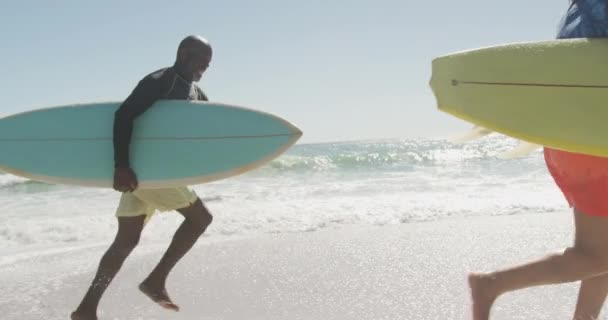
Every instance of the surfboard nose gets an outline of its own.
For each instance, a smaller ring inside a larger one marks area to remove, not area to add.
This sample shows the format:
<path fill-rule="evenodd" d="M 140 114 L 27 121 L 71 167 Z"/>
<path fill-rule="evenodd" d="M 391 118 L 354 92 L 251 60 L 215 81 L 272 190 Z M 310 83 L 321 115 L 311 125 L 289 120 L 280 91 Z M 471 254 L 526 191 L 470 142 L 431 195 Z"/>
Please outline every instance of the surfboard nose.
<path fill-rule="evenodd" d="M 289 122 L 287 122 L 287 127 L 289 131 L 290 131 L 292 136 L 290 140 L 290 145 L 293 145 L 302 137 L 303 133 L 299 128 Z"/>
<path fill-rule="evenodd" d="M 285 120 L 286 119 L 279 118 L 287 130 L 290 134 L 298 139 L 303 135 L 303 131 L 300 129 L 294 124 L 289 121 Z"/>
<path fill-rule="evenodd" d="M 290 123 L 290 126 L 288 127 L 290 131 L 295 136 L 301 137 L 303 134 L 302 130 L 297 127 L 294 125 Z"/>

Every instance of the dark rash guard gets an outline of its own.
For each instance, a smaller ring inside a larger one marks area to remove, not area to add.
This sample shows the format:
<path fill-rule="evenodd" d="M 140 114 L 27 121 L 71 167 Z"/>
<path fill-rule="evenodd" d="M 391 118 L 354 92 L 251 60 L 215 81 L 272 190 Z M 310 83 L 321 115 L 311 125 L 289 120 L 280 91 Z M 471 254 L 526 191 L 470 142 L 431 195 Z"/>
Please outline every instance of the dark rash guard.
<path fill-rule="evenodd" d="M 195 100 L 208 101 L 208 99 L 201 89 L 190 81 L 186 80 L 176 72 L 175 67 L 169 67 L 153 72 L 142 79 L 128 97 L 122 104 L 115 113 L 113 136 L 115 167 L 130 167 L 129 158 L 129 149 L 132 133 L 134 120 L 152 106 L 155 101 L 163 99 L 184 100 Z"/>

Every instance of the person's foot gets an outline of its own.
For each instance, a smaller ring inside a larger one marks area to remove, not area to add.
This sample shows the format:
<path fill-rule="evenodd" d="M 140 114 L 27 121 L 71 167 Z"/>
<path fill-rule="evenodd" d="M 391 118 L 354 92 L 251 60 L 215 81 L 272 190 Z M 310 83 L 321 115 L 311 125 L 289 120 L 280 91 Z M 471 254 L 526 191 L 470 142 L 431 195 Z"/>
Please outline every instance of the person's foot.
<path fill-rule="evenodd" d="M 70 319 L 73 320 L 98 320 L 97 316 L 95 314 L 89 315 L 91 314 L 86 314 L 82 312 L 76 311 L 75 311 L 71 314 Z"/>
<path fill-rule="evenodd" d="M 154 302 L 158 304 L 162 307 L 166 309 L 175 311 L 179 311 L 179 306 L 173 303 L 168 295 L 166 290 L 164 286 L 160 286 L 156 287 L 145 282 L 144 280 L 139 286 L 140 291 L 143 293 Z"/>
<path fill-rule="evenodd" d="M 488 320 L 490 315 L 491 308 L 498 295 L 493 287 L 493 276 L 482 274 L 469 274 L 468 280 L 472 301 L 473 320 Z"/>

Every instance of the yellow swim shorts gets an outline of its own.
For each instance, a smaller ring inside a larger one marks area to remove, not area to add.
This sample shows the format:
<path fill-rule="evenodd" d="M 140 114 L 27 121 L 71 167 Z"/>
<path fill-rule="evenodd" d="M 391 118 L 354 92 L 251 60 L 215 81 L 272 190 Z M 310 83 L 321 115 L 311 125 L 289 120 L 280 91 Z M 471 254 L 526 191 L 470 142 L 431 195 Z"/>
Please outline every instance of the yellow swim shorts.
<path fill-rule="evenodd" d="M 185 187 L 180 188 L 158 189 L 137 189 L 130 193 L 126 192 L 122 194 L 116 214 L 117 217 L 133 217 L 142 215 L 146 215 L 146 221 L 153 215 L 156 210 L 161 211 L 171 211 L 187 207 L 194 203 L 198 198 L 197 194 L 192 190 Z"/>

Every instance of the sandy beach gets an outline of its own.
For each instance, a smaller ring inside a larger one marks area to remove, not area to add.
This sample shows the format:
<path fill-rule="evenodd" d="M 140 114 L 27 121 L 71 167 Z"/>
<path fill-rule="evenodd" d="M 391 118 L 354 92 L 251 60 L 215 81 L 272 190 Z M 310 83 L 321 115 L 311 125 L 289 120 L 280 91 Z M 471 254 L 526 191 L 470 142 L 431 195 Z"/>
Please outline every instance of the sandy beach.
<path fill-rule="evenodd" d="M 221 241 L 204 238 L 178 266 L 169 281 L 168 290 L 181 309 L 179 313 L 165 311 L 150 302 L 137 291 L 137 285 L 158 260 L 163 246 L 143 243 L 127 262 L 102 301 L 99 315 L 101 320 L 136 319 L 435 319 L 467 319 L 470 315 L 466 276 L 469 271 L 484 271 L 520 262 L 567 246 L 571 240 L 571 214 L 564 212 L 491 217 L 458 218 L 393 226 L 344 228 L 305 233 L 270 235 Z M 89 284 L 99 258 L 105 248 L 100 246 L 58 254 L 52 254 L 25 259 L 0 268 L 2 287 L 0 306 L 5 320 L 20 319 L 68 319 L 68 314 L 76 305 Z M 569 319 L 575 303 L 577 284 L 533 288 L 499 298 L 493 313 L 495 319 Z"/>

